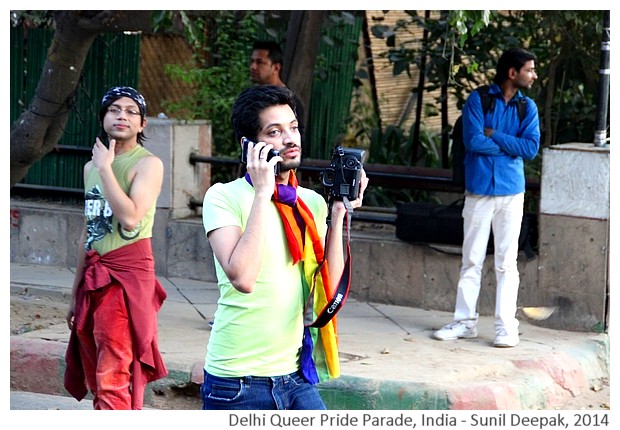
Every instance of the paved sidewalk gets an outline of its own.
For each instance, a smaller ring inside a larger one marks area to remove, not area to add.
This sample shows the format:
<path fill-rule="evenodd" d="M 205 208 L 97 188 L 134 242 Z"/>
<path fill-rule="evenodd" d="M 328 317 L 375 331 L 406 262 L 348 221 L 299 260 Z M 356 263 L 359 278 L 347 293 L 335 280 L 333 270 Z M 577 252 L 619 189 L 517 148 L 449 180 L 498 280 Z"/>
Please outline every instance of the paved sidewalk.
<path fill-rule="evenodd" d="M 516 348 L 493 348 L 492 343 L 494 334 L 492 317 L 480 317 L 478 339 L 439 342 L 431 338 L 431 333 L 452 320 L 451 313 L 357 301 L 350 296 L 338 317 L 338 326 L 342 376 L 319 387 L 329 409 L 454 410 L 484 410 L 559 409 L 571 397 L 579 396 L 609 377 L 609 335 L 603 334 L 559 331 L 536 326 L 521 318 L 521 342 Z M 169 370 L 168 378 L 154 383 L 182 386 L 201 382 L 205 351 L 210 332 L 208 324 L 215 312 L 218 293 L 215 283 L 178 278 L 159 278 L 169 295 L 159 315 L 159 344 Z M 64 354 L 69 334 L 65 323 L 11 337 L 11 388 L 50 394 L 63 394 Z M 73 268 L 11 263 L 11 294 L 43 294 L 68 298 L 73 277 Z"/>

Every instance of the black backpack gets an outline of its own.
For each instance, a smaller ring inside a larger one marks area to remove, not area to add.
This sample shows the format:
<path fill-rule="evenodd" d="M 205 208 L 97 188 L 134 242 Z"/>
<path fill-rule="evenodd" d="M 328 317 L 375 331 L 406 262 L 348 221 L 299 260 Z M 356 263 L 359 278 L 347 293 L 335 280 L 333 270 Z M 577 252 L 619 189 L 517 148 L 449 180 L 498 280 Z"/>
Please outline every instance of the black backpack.
<path fill-rule="evenodd" d="M 459 116 L 454 125 L 451 137 L 452 137 L 451 153 L 453 176 L 453 183 L 464 189 L 465 183 L 465 169 L 464 165 L 465 151 L 465 147 L 463 141 L 463 137 L 462 116 Z M 483 114 L 494 110 L 496 99 L 488 94 L 489 86 L 484 84 L 476 89 L 480 96 Z M 518 102 L 517 107 L 521 123 L 525 117 L 527 102 L 526 98 L 521 98 Z"/>

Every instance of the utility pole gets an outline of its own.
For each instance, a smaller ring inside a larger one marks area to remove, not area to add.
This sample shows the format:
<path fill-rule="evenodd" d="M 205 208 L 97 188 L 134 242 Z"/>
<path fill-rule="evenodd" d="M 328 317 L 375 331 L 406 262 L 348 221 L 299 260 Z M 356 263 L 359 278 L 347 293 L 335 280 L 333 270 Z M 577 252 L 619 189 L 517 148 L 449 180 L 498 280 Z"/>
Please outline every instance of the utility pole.
<path fill-rule="evenodd" d="M 598 147 L 604 146 L 607 142 L 607 125 L 610 79 L 610 10 L 604 11 L 604 20 L 601 50 L 601 60 L 599 74 L 600 75 L 596 126 L 594 137 L 594 145 Z"/>

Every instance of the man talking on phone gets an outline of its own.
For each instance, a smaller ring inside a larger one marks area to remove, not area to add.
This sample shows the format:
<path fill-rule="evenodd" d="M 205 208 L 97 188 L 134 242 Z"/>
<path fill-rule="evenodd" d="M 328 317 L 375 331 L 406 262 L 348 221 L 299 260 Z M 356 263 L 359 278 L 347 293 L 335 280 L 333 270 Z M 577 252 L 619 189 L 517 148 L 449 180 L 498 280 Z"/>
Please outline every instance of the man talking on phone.
<path fill-rule="evenodd" d="M 227 184 L 218 183 L 208 189 L 203 203 L 203 225 L 214 255 L 220 295 L 214 323 L 208 344 L 204 368 L 205 378 L 201 388 L 204 409 L 247 409 L 252 410 L 307 409 L 326 409 L 316 387 L 317 383 L 339 376 L 335 319 L 322 328 L 310 331 L 304 324 L 304 310 L 311 287 L 319 282 L 328 289 L 339 281 L 344 269 L 343 244 L 343 222 L 348 209 L 341 200 L 331 206 L 331 228 L 327 229 L 328 205 L 321 195 L 298 184 L 295 171 L 301 164 L 302 145 L 293 93 L 285 87 L 270 85 L 249 87 L 239 95 L 232 108 L 232 122 L 237 142 L 247 144 L 247 174 Z M 368 179 L 362 173 L 359 196 L 350 202 L 352 208 L 360 208 Z M 273 172 L 279 162 L 279 173 Z"/>

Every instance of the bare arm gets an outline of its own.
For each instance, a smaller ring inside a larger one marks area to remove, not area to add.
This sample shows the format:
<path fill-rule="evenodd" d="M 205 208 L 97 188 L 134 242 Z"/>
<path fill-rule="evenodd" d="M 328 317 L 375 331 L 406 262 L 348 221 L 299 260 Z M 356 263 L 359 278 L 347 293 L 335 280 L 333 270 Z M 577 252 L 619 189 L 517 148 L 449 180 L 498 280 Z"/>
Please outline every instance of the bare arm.
<path fill-rule="evenodd" d="M 128 195 L 123 191 L 112 170 L 112 162 L 114 158 L 115 139 L 110 141 L 110 149 L 106 148 L 97 138 L 93 153 L 93 164 L 100 174 L 105 194 L 114 214 L 124 229 L 129 231 L 133 230 L 156 200 L 159 195 L 163 181 L 163 164 L 161 160 L 154 156 L 145 157 L 138 162 L 131 171 L 131 187 Z"/>
<path fill-rule="evenodd" d="M 271 203 L 270 198 L 262 198 L 256 195 L 245 232 L 236 226 L 229 226 L 216 229 L 209 233 L 208 239 L 215 256 L 234 288 L 243 293 L 251 293 L 253 289 L 260 270 L 261 259 L 256 257 L 263 255 L 263 251 L 268 229 L 265 215 Z"/>
<path fill-rule="evenodd" d="M 245 231 L 235 226 L 228 226 L 211 231 L 208 236 L 209 242 L 216 257 L 234 288 L 243 293 L 252 293 L 261 267 L 261 259 L 256 257 L 263 255 L 269 227 L 267 216 L 271 203 L 275 182 L 273 171 L 274 165 L 277 161 L 281 161 L 281 157 L 275 157 L 268 163 L 259 163 L 258 158 L 261 149 L 264 145 L 260 143 L 248 149 L 248 160 L 247 169 L 251 176 L 255 194 Z M 267 145 L 269 150 L 272 145 Z"/>

